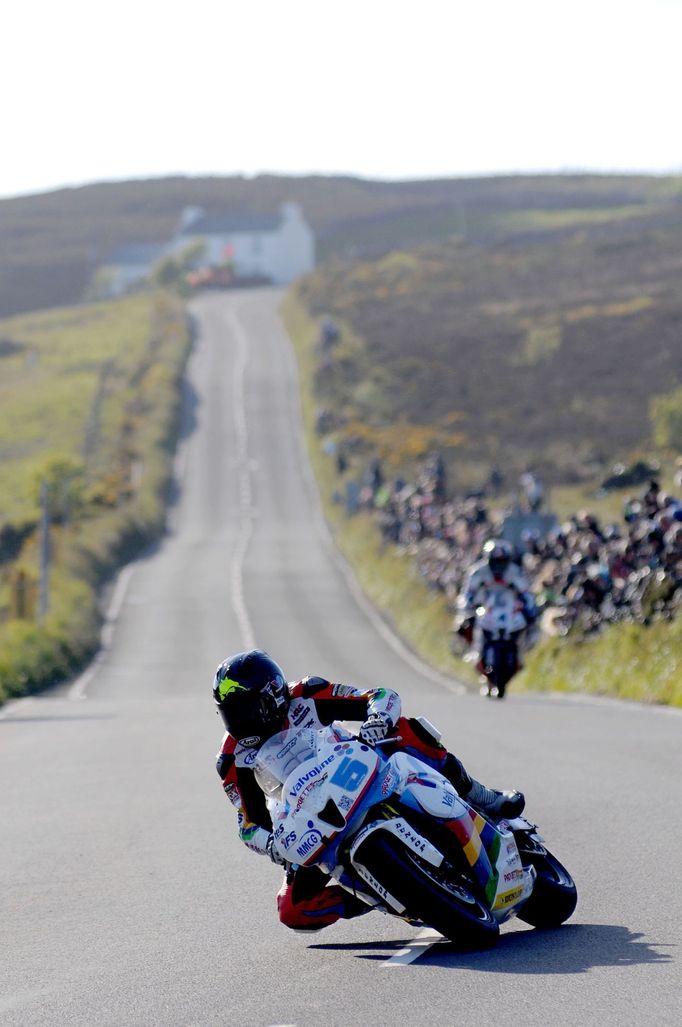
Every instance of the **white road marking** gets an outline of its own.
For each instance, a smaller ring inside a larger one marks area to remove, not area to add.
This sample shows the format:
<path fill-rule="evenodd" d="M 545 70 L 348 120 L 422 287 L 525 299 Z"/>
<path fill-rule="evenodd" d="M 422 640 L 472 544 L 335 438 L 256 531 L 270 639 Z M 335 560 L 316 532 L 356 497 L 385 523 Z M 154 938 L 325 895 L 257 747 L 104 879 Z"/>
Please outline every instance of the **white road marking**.
<path fill-rule="evenodd" d="M 430 948 L 444 940 L 442 935 L 436 931 L 430 928 L 426 928 L 419 933 L 407 946 L 398 952 L 388 960 L 380 964 L 381 967 L 392 967 L 408 965 L 421 956 Z"/>
<path fill-rule="evenodd" d="M 244 587 L 244 563 L 253 531 L 254 512 L 251 479 L 251 462 L 248 455 L 248 434 L 244 393 L 244 383 L 248 352 L 247 337 L 234 309 L 230 309 L 228 318 L 237 343 L 237 348 L 233 384 L 233 412 L 236 437 L 236 457 L 240 521 L 240 528 L 233 556 L 230 575 L 232 606 L 240 628 L 243 645 L 246 650 L 255 648 L 255 635 L 245 600 Z"/>
<path fill-rule="evenodd" d="M 97 672 L 99 666 L 110 649 L 113 642 L 114 630 L 122 608 L 130 581 L 136 565 L 132 563 L 125 566 L 118 576 L 101 631 L 101 647 L 94 659 L 87 668 L 74 682 L 68 690 L 68 698 L 72 700 L 82 700 L 86 698 L 85 692 Z"/>
<path fill-rule="evenodd" d="M 531 700 L 541 697 L 551 702 L 570 703 L 606 707 L 617 704 L 619 710 L 629 711 L 640 715 L 644 712 L 676 717 L 682 717 L 682 708 L 660 704 L 646 703 L 623 699 L 613 696 L 599 696 L 582 693 L 535 692 L 530 690 L 518 693 L 519 698 Z"/>

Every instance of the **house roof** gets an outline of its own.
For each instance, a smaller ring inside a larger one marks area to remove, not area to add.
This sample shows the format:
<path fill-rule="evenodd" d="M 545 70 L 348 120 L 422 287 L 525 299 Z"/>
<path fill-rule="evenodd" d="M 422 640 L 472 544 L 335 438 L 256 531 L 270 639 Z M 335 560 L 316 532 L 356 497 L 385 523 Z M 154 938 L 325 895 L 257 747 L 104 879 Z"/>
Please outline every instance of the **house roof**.
<path fill-rule="evenodd" d="M 239 213 L 220 215 L 204 215 L 184 226 L 180 231 L 180 235 L 188 236 L 203 235 L 227 235 L 236 233 L 276 231 L 281 223 L 281 214 L 244 213 Z"/>
<path fill-rule="evenodd" d="M 167 244 L 160 243 L 127 244 L 114 248 L 109 255 L 109 263 L 119 265 L 150 265 L 163 256 L 167 249 Z"/>

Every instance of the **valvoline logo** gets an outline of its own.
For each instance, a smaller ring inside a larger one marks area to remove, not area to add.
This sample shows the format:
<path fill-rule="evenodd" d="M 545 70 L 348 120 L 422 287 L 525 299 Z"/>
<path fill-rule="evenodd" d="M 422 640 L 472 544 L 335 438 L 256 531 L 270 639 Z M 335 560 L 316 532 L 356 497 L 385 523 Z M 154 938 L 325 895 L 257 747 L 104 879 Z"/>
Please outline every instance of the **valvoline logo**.
<path fill-rule="evenodd" d="M 289 795 L 294 799 L 303 786 L 309 781 L 321 775 L 324 768 L 334 761 L 336 757 L 331 753 L 325 760 L 311 768 L 308 772 L 300 776 L 290 790 Z"/>

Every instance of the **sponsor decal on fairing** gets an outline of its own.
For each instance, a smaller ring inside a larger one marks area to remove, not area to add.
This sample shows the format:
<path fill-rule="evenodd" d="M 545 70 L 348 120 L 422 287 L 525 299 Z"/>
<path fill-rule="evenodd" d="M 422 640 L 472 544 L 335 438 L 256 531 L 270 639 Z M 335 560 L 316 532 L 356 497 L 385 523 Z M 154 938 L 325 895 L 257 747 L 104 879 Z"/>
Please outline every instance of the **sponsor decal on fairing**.
<path fill-rule="evenodd" d="M 276 755 L 276 760 L 282 760 L 296 745 L 298 741 L 299 735 L 295 735 L 291 739 Z"/>
<path fill-rule="evenodd" d="M 399 775 L 393 768 L 389 766 L 382 781 L 381 788 L 381 793 L 384 797 L 390 794 L 396 789 L 400 779 Z"/>
<path fill-rule="evenodd" d="M 418 850 L 419 852 L 424 853 L 426 849 L 427 842 L 408 828 L 404 822 L 399 820 L 393 820 L 393 833 L 400 835 L 409 842 L 411 847 Z"/>
<path fill-rule="evenodd" d="M 315 828 L 313 821 L 308 821 L 309 830 L 304 833 L 299 840 L 299 844 L 296 847 L 296 852 L 299 857 L 304 859 L 317 849 L 323 840 L 323 836 L 320 831 Z"/>
<path fill-rule="evenodd" d="M 281 840 L 280 844 L 284 850 L 288 850 L 296 841 L 297 837 L 296 832 L 291 831 Z"/>
<path fill-rule="evenodd" d="M 432 788 L 437 788 L 438 786 L 435 782 L 424 776 L 418 773 L 412 772 L 406 777 L 406 785 L 415 784 L 425 787 Z"/>
<path fill-rule="evenodd" d="M 511 905 L 517 901 L 523 892 L 523 887 L 517 887 L 510 891 L 498 896 L 494 904 L 494 909 L 499 909 Z"/>
<path fill-rule="evenodd" d="M 337 758 L 333 753 L 324 760 L 310 769 L 306 774 L 301 775 L 289 791 L 289 795 L 294 799 L 306 783 L 312 779 L 320 776 L 323 772 L 324 768 L 333 762 Z"/>
<path fill-rule="evenodd" d="M 355 868 L 358 873 L 384 901 L 394 909 L 399 914 L 404 912 L 405 906 L 389 893 L 386 889 L 365 867 L 359 864 L 355 864 Z"/>
<path fill-rule="evenodd" d="M 315 779 L 306 785 L 299 794 L 294 809 L 295 813 L 299 811 L 307 800 L 311 792 L 321 784 L 321 779 Z"/>

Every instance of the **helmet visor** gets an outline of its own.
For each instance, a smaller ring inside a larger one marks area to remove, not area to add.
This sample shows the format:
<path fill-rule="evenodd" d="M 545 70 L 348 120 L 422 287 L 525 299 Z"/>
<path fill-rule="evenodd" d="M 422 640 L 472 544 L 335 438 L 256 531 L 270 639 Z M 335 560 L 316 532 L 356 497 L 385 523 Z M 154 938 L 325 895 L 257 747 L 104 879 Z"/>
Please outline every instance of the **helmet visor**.
<path fill-rule="evenodd" d="M 231 735 L 239 740 L 251 737 L 264 740 L 280 729 L 286 715 L 288 704 L 286 697 L 286 686 L 282 687 L 273 682 L 269 684 L 263 689 L 246 693 L 236 693 L 218 705 L 226 728 Z"/>

